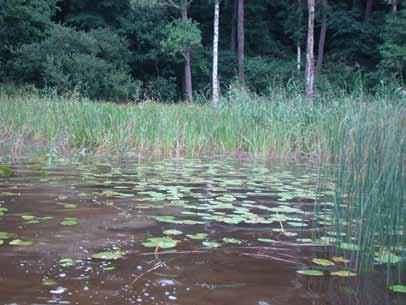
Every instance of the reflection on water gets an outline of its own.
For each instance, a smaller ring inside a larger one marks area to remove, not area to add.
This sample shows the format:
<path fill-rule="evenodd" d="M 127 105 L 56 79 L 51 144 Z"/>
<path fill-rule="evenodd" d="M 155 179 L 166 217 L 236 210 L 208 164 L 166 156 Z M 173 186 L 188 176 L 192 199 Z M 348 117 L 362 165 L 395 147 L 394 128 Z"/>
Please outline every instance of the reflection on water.
<path fill-rule="evenodd" d="M 36 161 L 9 164 L 13 174 L 0 179 L 0 233 L 0 304 L 192 304 L 323 305 L 366 305 L 405 304 L 405 297 L 389 293 L 386 289 L 384 276 L 379 273 L 342 278 L 329 275 L 330 272 L 349 268 L 338 263 L 331 267 L 314 266 L 312 258 L 330 258 L 333 252 L 325 241 L 329 237 L 315 241 L 311 223 L 317 222 L 328 227 L 329 212 L 318 215 L 313 214 L 313 202 L 317 197 L 328 208 L 333 189 L 316 192 L 318 169 L 298 164 L 279 165 L 253 160 L 203 160 L 177 159 L 143 162 L 128 159 L 118 162 L 94 161 L 45 163 Z M 295 271 L 310 269 L 322 270 L 325 276 L 313 277 L 300 275 Z"/>

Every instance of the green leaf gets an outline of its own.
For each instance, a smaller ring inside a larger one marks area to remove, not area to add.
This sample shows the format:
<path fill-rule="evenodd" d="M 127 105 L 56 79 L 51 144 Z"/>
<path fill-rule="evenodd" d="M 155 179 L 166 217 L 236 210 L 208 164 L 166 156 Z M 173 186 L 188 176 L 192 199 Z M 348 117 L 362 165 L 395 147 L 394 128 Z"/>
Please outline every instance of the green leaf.
<path fill-rule="evenodd" d="M 213 241 L 203 241 L 202 243 L 205 247 L 210 248 L 217 248 L 221 246 L 221 243 Z"/>
<path fill-rule="evenodd" d="M 4 232 L 0 231 L 0 240 L 7 239 L 11 238 L 15 236 L 16 235 L 12 233 Z"/>
<path fill-rule="evenodd" d="M 335 263 L 331 261 L 326 259 L 321 259 L 315 258 L 311 260 L 313 261 L 312 262 L 318 265 L 324 266 L 325 267 L 330 266 L 334 266 L 335 264 Z"/>
<path fill-rule="evenodd" d="M 172 230 L 166 230 L 162 232 L 166 235 L 182 235 L 183 233 L 184 232 L 174 229 L 170 229 Z"/>
<path fill-rule="evenodd" d="M 176 247 L 176 246 L 179 241 L 173 239 L 165 236 L 166 237 L 162 237 L 148 238 L 146 242 L 145 242 L 142 244 L 146 247 L 153 248 L 157 248 L 168 249 Z"/>
<path fill-rule="evenodd" d="M 61 223 L 61 225 L 68 226 L 72 226 L 77 224 L 77 218 L 64 218 L 64 219 Z"/>
<path fill-rule="evenodd" d="M 340 244 L 339 242 L 338 248 L 345 250 L 354 251 L 360 251 L 360 247 L 356 244 L 350 243 L 341 242 Z"/>
<path fill-rule="evenodd" d="M 97 253 L 91 256 L 91 257 L 95 259 L 108 260 L 116 260 L 122 258 L 125 254 L 124 252 L 118 251 L 113 252 L 107 251 L 108 252 L 103 252 Z"/>
<path fill-rule="evenodd" d="M 226 243 L 237 244 L 241 244 L 242 242 L 241 240 L 233 238 L 223 238 L 223 241 Z"/>
<path fill-rule="evenodd" d="M 10 177 L 13 173 L 13 172 L 10 167 L 6 166 L 1 166 L 0 169 L 0 175 L 4 177 Z"/>
<path fill-rule="evenodd" d="M 321 271 L 317 270 L 297 270 L 296 272 L 299 274 L 309 276 L 322 276 L 325 274 Z"/>
<path fill-rule="evenodd" d="M 32 245 L 32 241 L 24 240 L 16 239 L 14 240 L 13 240 L 9 243 L 10 245 L 21 246 L 28 246 Z"/>
<path fill-rule="evenodd" d="M 257 240 L 261 242 L 268 243 L 275 243 L 276 241 L 272 239 L 264 238 L 258 238 Z"/>
<path fill-rule="evenodd" d="M 342 270 L 344 271 L 338 271 L 332 272 L 329 274 L 333 276 L 346 277 L 352 277 L 357 276 L 357 274 L 353 272 L 349 271 L 348 271 Z"/>
<path fill-rule="evenodd" d="M 379 255 L 380 256 L 375 257 L 375 261 L 379 262 L 377 263 L 388 264 L 396 264 L 402 261 L 402 257 L 396 255 L 392 253 L 386 252 L 384 252 Z"/>
<path fill-rule="evenodd" d="M 186 236 L 189 237 L 190 239 L 197 240 L 202 240 L 206 238 L 207 238 L 208 234 L 204 233 L 195 233 L 197 234 L 190 235 L 190 234 Z"/>
<path fill-rule="evenodd" d="M 63 267 L 67 267 L 72 266 L 76 263 L 75 262 L 73 259 L 69 258 L 64 258 L 59 260 L 59 264 Z"/>
<path fill-rule="evenodd" d="M 402 285 L 398 284 L 399 285 L 392 285 L 388 287 L 389 289 L 390 290 L 397 293 L 406 293 L 406 285 Z"/>

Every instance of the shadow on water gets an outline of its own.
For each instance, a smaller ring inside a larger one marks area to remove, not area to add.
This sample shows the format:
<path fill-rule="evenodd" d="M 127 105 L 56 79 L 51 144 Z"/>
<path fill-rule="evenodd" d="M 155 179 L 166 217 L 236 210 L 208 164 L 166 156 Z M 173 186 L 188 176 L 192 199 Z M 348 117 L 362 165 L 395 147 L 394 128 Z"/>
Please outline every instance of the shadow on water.
<path fill-rule="evenodd" d="M 315 239 L 310 224 L 315 221 L 326 222 L 326 218 L 318 219 L 313 212 L 314 199 L 331 200 L 332 189 L 317 192 L 318 169 L 298 164 L 283 165 L 251 160 L 204 160 L 180 159 L 136 161 L 130 159 L 118 162 L 96 161 L 46 163 L 38 161 L 25 161 L 7 165 L 12 172 L 0 180 L 0 304 L 185 304 L 330 305 L 366 305 L 405 304 L 406 298 L 400 294 L 390 293 L 386 288 L 384 275 L 378 272 L 348 277 L 336 277 L 328 274 L 350 267 L 338 263 L 331 267 L 314 266 L 312 258 L 330 258 L 333 252 L 328 244 Z M 304 276 L 295 271 L 314 268 L 324 273 L 321 277 Z M 91 257 L 102 252 L 101 258 Z"/>

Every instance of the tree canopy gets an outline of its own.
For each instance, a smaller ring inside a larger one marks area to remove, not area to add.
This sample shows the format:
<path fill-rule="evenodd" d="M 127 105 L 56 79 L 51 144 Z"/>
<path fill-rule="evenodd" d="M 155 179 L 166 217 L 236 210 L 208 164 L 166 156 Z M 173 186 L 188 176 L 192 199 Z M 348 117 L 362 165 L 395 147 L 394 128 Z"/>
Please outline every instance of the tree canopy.
<path fill-rule="evenodd" d="M 193 94 L 210 95 L 213 36 L 214 1 L 200 0 L 96 0 L 0 0 L 0 80 L 9 82 L 34 84 L 40 87 L 52 86 L 61 91 L 77 89 L 83 94 L 93 98 L 123 100 L 144 97 L 172 100 L 183 99 L 187 63 L 190 67 L 193 84 Z M 406 5 L 404 1 L 380 0 L 346 0 L 328 1 L 327 11 L 321 0 L 315 2 L 314 54 L 318 63 L 321 57 L 323 64 L 315 87 L 321 90 L 326 86 L 343 90 L 352 90 L 352 86 L 360 77 L 370 91 L 384 81 L 400 87 L 406 75 Z M 304 91 L 305 77 L 304 73 L 306 42 L 308 9 L 306 0 L 255 0 L 251 1 L 221 0 L 220 4 L 219 49 L 219 77 L 221 88 L 226 88 L 244 74 L 246 87 L 258 93 L 265 93 L 277 84 L 281 85 L 292 84 Z M 237 32 L 243 35 L 243 45 L 237 48 L 238 38 Z M 325 37 L 320 50 L 320 39 L 323 35 L 323 17 L 325 21 Z M 243 5 L 243 15 L 235 9 L 240 1 Z M 244 16 L 243 24 L 237 22 L 238 16 Z M 185 6 L 187 15 L 180 12 Z"/>

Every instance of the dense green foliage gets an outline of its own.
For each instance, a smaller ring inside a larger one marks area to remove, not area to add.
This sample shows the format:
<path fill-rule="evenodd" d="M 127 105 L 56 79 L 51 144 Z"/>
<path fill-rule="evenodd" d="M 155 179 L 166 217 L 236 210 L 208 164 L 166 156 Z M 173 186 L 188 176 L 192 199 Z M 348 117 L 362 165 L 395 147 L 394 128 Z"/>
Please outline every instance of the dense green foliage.
<path fill-rule="evenodd" d="M 166 100 L 174 100 L 182 97 L 183 74 L 182 65 L 182 56 L 173 57 L 174 53 L 181 54 L 182 47 L 192 46 L 192 76 L 195 94 L 208 95 L 210 81 L 213 10 L 212 3 L 205 0 L 193 0 L 188 8 L 188 20 L 181 20 L 179 8 L 168 5 L 168 1 L 114 0 L 76 0 L 66 1 L 44 0 L 0 0 L 0 78 L 4 81 L 19 83 L 33 83 L 40 87 L 55 87 L 61 91 L 79 90 L 82 94 L 94 98 L 103 98 L 117 100 L 137 99 L 143 97 Z M 327 31 L 323 69 L 317 83 L 320 92 L 326 88 L 352 90 L 363 83 L 367 89 L 373 91 L 383 82 L 392 82 L 393 89 L 402 88 L 405 74 L 406 42 L 404 30 L 406 23 L 405 4 L 400 0 L 396 15 L 392 12 L 391 1 L 383 0 L 374 0 L 371 15 L 366 10 L 366 0 L 328 1 L 327 18 Z M 296 69 L 296 52 L 299 45 L 304 55 L 307 17 L 306 1 L 263 0 L 259 1 L 245 1 L 245 23 L 246 59 L 245 64 L 247 87 L 258 93 L 269 93 L 276 84 L 294 86 L 302 91 L 304 61 L 302 56 L 301 72 Z M 235 47 L 229 43 L 233 32 L 233 18 L 234 0 L 221 1 L 220 35 L 220 74 L 222 87 L 227 89 L 236 77 L 237 64 Z M 320 1 L 316 9 L 316 43 L 320 35 L 323 9 Z M 96 78 L 95 75 L 103 75 L 104 79 Z"/>

